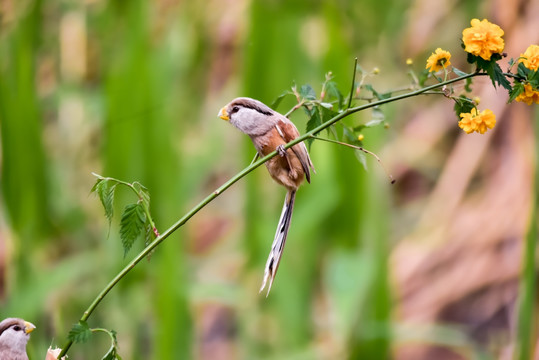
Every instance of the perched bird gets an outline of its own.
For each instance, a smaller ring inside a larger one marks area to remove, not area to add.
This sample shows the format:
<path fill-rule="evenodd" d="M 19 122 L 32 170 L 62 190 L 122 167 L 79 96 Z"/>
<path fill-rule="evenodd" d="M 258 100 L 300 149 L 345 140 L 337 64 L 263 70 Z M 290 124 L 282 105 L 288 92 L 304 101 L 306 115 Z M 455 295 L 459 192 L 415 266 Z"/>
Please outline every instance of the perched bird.
<path fill-rule="evenodd" d="M 0 322 L 0 360 L 29 360 L 26 351 L 26 346 L 30 336 L 30 334 L 36 327 L 31 323 L 18 318 L 8 318 Z"/>
<path fill-rule="evenodd" d="M 297 144 L 288 149 L 284 149 L 285 145 L 299 136 L 299 132 L 295 126 L 289 119 L 273 110 L 261 102 L 251 98 L 241 97 L 233 100 L 221 109 L 218 115 L 221 119 L 228 121 L 238 129 L 250 137 L 260 157 L 263 157 L 276 150 L 279 154 L 265 163 L 269 173 L 274 180 L 288 190 L 274 239 L 265 268 L 264 277 L 260 292 L 264 289 L 269 278 L 268 295 L 278 268 L 289 229 L 296 192 L 305 178 L 310 183 L 310 171 L 315 172 L 314 168 L 304 143 Z"/>

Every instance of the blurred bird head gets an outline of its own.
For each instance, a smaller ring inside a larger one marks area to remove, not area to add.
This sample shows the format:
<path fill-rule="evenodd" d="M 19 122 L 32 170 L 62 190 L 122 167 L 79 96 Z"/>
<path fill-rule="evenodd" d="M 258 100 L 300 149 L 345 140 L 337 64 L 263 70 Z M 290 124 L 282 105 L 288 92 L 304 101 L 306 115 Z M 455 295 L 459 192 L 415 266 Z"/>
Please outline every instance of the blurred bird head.
<path fill-rule="evenodd" d="M 26 346 L 30 336 L 30 334 L 36 327 L 31 323 L 18 318 L 8 318 L 0 322 L 0 359 L 5 360 L 24 360 L 28 359 L 26 352 Z"/>

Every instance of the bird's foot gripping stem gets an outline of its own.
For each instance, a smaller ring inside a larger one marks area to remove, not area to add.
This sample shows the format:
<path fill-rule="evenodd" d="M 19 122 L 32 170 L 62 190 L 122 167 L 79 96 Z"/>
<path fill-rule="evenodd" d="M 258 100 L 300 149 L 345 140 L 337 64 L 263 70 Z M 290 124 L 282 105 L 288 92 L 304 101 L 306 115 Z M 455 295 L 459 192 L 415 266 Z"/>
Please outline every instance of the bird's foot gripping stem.
<path fill-rule="evenodd" d="M 285 150 L 284 145 L 278 145 L 276 149 L 277 153 L 282 157 L 285 157 L 286 155 L 286 148 Z"/>

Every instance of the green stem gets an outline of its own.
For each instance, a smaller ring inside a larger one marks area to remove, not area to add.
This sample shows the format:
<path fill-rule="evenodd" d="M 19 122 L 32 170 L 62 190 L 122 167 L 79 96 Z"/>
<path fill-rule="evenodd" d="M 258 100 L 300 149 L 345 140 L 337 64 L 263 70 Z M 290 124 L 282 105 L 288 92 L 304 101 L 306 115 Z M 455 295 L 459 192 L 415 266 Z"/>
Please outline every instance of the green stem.
<path fill-rule="evenodd" d="M 80 321 L 86 321 L 104 298 L 121 279 L 128 273 L 142 260 L 156 248 L 156 247 L 190 219 L 199 211 L 216 198 L 235 183 L 270 159 L 277 155 L 275 151 L 261 158 L 239 172 L 188 212 L 180 219 L 145 248 L 114 277 L 97 296 L 83 314 Z M 404 94 L 354 107 L 349 107 L 331 119 L 285 145 L 285 149 L 289 148 L 311 137 L 346 117 L 354 113 L 370 108 L 411 97 L 419 95 L 423 93 L 440 87 L 476 76 L 487 75 L 483 73 L 472 73 L 436 84 Z M 59 358 L 65 355 L 74 341 L 68 340 L 63 346 Z"/>
<path fill-rule="evenodd" d="M 356 56 L 354 64 L 352 80 L 351 87 L 347 108 L 348 110 L 351 106 L 352 100 L 354 95 L 355 85 L 355 79 L 357 70 L 357 66 L 358 60 Z"/>
<path fill-rule="evenodd" d="M 517 313 L 516 342 L 513 359 L 524 360 L 533 358 L 536 339 L 537 314 L 535 313 L 536 299 L 536 267 L 535 260 L 538 237 L 537 212 L 537 208 L 539 205 L 539 191 L 537 190 L 539 185 L 539 174 L 538 161 L 536 158 L 535 173 L 535 185 L 533 189 L 533 200 L 531 213 L 528 225 L 529 227 L 525 242 L 523 254 L 523 266 L 520 278 Z"/>

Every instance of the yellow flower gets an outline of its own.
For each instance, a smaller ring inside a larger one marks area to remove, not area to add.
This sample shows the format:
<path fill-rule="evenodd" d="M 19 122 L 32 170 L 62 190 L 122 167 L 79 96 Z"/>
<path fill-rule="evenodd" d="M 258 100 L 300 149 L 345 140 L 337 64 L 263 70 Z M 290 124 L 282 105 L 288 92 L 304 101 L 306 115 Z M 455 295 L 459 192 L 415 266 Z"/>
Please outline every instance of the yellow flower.
<path fill-rule="evenodd" d="M 458 124 L 460 128 L 464 130 L 468 134 L 475 131 L 479 133 L 484 134 L 488 129 L 492 129 L 496 123 L 495 115 L 491 110 L 487 109 L 483 111 L 478 113 L 477 109 L 473 108 L 470 113 L 461 113 L 460 115 L 461 119 Z"/>
<path fill-rule="evenodd" d="M 429 72 L 436 72 L 450 65 L 451 64 L 449 60 L 451 58 L 451 54 L 447 51 L 440 49 L 442 48 L 437 48 L 430 56 L 427 60 L 426 69 L 429 69 Z"/>
<path fill-rule="evenodd" d="M 364 135 L 363 134 L 359 134 L 358 136 L 358 140 L 361 141 L 365 140 L 364 139 Z"/>
<path fill-rule="evenodd" d="M 413 64 L 413 60 L 411 58 L 407 58 L 409 59 L 406 59 L 406 65 L 411 66 Z"/>
<path fill-rule="evenodd" d="M 528 105 L 532 105 L 533 102 L 539 104 L 539 91 L 535 91 L 530 84 L 525 84 L 524 87 L 524 92 L 518 95 L 515 100 L 519 102 L 524 102 Z"/>
<path fill-rule="evenodd" d="M 472 27 L 464 29 L 462 33 L 463 35 L 462 39 L 465 46 L 465 51 L 474 55 L 479 56 L 485 60 L 490 60 L 492 55 L 492 54 L 504 52 L 504 41 L 501 37 L 504 35 L 504 31 L 497 25 L 492 23 L 485 19 L 481 21 L 477 19 L 471 19 L 471 25 Z"/>
<path fill-rule="evenodd" d="M 519 62 L 524 63 L 525 67 L 531 70 L 536 71 L 539 69 L 539 46 L 537 45 L 530 45 L 525 52 L 525 53 L 520 55 L 520 57 Z"/>

